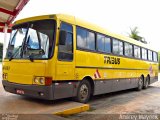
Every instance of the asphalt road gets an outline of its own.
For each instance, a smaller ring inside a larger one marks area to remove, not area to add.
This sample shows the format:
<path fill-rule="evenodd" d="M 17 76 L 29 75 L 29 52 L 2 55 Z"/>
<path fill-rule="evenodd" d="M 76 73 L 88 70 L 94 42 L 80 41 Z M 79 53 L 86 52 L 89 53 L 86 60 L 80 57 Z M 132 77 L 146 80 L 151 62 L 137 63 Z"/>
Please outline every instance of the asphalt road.
<path fill-rule="evenodd" d="M 128 90 L 112 93 L 107 94 L 103 95 L 95 96 L 89 103 L 91 107 L 90 111 L 85 112 L 71 116 L 70 115 L 69 119 L 78 120 L 89 120 L 87 119 L 94 120 L 111 120 L 111 119 L 115 120 L 123 118 L 124 119 L 131 120 L 146 120 L 148 116 L 148 120 L 155 120 L 160 119 L 160 109 L 160 81 L 159 81 L 155 83 L 151 85 L 150 85 L 148 89 L 140 91 L 137 91 L 133 89 L 132 90 Z M 129 116 L 121 116 L 126 114 L 130 114 L 131 115 Z M 134 119 L 132 115 L 134 115 L 134 117 L 137 117 L 137 119 Z M 126 119 L 129 117 L 131 119 Z M 140 119 L 142 117 L 144 118 L 142 119 Z M 141 115 L 142 115 L 144 116 L 140 116 Z M 138 118 L 139 117 L 140 117 L 139 119 Z"/>
<path fill-rule="evenodd" d="M 89 103 L 91 108 L 89 111 L 70 116 L 65 119 L 79 120 L 83 119 L 86 120 L 90 119 L 91 120 L 107 120 L 105 119 L 111 120 L 111 118 L 108 119 L 108 116 L 117 117 L 116 120 L 122 114 L 160 114 L 160 82 L 158 81 L 159 82 L 153 84 L 147 89 L 139 92 L 133 89 L 131 90 L 127 90 L 103 95 L 95 96 L 91 99 Z M 28 114 L 44 114 L 42 113 L 49 114 L 47 111 L 50 111 L 52 107 L 56 104 L 62 104 L 66 101 L 68 101 L 68 99 L 55 101 L 56 102 L 50 101 L 52 102 L 25 97 L 8 93 L 4 91 L 1 82 L 0 83 L 0 114 L 3 113 L 10 113 L 21 114 L 19 113 Z M 35 112 L 34 111 L 35 109 L 39 111 Z M 0 73 L 1 75 L 1 70 Z"/>

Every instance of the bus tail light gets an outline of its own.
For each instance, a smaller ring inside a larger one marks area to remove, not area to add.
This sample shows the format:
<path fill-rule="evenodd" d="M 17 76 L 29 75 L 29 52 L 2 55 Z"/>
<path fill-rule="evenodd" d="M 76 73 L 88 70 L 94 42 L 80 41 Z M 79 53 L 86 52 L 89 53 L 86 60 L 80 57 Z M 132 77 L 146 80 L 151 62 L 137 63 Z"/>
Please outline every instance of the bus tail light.
<path fill-rule="evenodd" d="M 35 78 L 34 76 L 33 83 L 33 84 L 40 85 L 47 85 L 48 86 L 52 84 L 52 77 L 42 77 L 36 76 Z"/>
<path fill-rule="evenodd" d="M 52 83 L 52 77 L 45 77 L 45 85 L 51 85 Z"/>

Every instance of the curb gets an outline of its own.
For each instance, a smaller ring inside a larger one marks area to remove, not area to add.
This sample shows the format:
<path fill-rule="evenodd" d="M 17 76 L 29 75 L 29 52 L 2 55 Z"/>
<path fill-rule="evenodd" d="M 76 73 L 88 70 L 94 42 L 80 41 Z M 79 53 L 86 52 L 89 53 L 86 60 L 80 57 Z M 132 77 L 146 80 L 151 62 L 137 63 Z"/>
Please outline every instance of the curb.
<path fill-rule="evenodd" d="M 85 104 L 83 105 L 69 109 L 68 109 L 61 111 L 60 111 L 53 113 L 54 115 L 63 116 L 67 116 L 75 114 L 89 110 L 90 106 L 87 104 Z"/>

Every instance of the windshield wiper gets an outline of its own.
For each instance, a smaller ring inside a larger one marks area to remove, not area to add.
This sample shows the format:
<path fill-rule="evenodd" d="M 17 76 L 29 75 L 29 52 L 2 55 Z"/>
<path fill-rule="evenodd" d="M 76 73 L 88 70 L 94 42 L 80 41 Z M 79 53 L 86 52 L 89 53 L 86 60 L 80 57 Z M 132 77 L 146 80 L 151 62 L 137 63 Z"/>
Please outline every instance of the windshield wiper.
<path fill-rule="evenodd" d="M 18 52 L 22 47 L 23 46 L 19 46 L 19 47 L 14 53 L 14 55 L 13 53 L 9 59 L 10 62 L 13 58 Z"/>

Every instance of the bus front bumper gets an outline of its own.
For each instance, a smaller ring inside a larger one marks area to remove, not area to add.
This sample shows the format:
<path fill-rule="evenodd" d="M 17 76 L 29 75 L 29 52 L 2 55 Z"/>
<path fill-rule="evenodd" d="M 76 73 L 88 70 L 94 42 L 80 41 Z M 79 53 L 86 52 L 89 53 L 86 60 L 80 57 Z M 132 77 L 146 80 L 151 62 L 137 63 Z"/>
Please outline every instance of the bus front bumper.
<path fill-rule="evenodd" d="M 31 85 L 27 85 L 12 83 L 5 80 L 2 80 L 3 88 L 4 86 L 5 91 L 16 94 L 27 96 L 33 97 L 41 99 L 49 100 L 53 100 L 53 87 L 52 85 L 48 86 Z"/>

